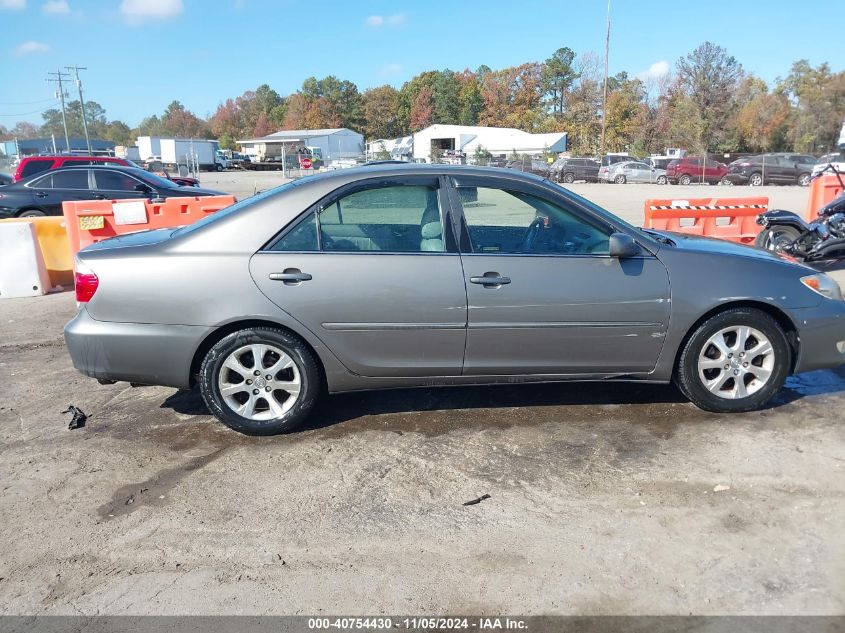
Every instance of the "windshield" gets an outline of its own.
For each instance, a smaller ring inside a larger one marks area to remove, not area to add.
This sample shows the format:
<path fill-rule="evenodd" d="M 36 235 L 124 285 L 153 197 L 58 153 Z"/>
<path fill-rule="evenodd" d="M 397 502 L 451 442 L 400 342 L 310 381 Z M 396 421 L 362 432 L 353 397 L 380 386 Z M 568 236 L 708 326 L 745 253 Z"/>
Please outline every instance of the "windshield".
<path fill-rule="evenodd" d="M 280 186 L 260 193 L 235 203 L 194 223 L 175 230 L 171 235 L 171 237 L 186 235 L 215 222 L 220 221 L 229 216 L 237 212 L 254 204 L 298 186 L 304 182 L 308 182 L 308 179 L 300 179 L 291 181 Z"/>

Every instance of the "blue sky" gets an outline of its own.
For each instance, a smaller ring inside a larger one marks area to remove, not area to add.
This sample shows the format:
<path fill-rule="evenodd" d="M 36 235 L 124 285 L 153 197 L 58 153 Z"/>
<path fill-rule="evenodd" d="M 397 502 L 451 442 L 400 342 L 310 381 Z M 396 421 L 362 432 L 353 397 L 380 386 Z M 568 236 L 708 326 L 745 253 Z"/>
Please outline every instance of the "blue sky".
<path fill-rule="evenodd" d="M 68 65 L 88 66 L 82 74 L 86 98 L 100 102 L 110 119 L 121 119 L 133 127 L 148 114 L 158 114 L 175 98 L 202 117 L 212 114 L 221 101 L 267 82 L 283 95 L 298 89 L 305 77 L 333 75 L 354 81 L 361 89 L 388 83 L 397 87 L 422 70 L 475 68 L 482 64 L 497 68 L 544 59 L 562 45 L 579 52 L 602 52 L 606 6 L 605 0 L 405 0 L 309 0 L 0 0 L 0 87 L 0 124 L 10 127 L 19 119 L 41 123 L 39 108 L 51 107 L 52 91 L 45 74 Z M 675 60 L 708 39 L 726 47 L 747 69 L 770 82 L 787 72 L 794 59 L 808 58 L 813 65 L 827 60 L 835 70 L 842 70 L 841 16 L 830 12 L 836 3 L 805 8 L 791 0 L 726 0 L 680 1 L 612 0 L 611 74 L 625 69 L 632 75 L 674 67 Z"/>

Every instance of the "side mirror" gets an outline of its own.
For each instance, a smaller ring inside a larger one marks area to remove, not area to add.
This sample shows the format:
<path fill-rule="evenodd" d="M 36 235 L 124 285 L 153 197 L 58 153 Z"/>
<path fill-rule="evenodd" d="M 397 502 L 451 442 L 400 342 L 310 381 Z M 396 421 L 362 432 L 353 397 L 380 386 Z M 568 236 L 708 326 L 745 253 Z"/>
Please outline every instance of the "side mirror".
<path fill-rule="evenodd" d="M 616 232 L 611 235 L 609 239 L 609 256 L 621 259 L 634 257 L 640 254 L 640 248 L 631 236 L 625 233 Z"/>
<path fill-rule="evenodd" d="M 146 194 L 147 193 L 149 193 L 153 190 L 147 185 L 142 183 L 138 183 L 134 188 L 134 191 Z"/>

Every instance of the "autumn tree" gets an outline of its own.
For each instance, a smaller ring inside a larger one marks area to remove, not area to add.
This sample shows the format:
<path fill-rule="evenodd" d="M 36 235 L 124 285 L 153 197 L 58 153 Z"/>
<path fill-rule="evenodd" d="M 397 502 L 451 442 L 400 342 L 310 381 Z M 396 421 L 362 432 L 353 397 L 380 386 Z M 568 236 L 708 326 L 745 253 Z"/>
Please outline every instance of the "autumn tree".
<path fill-rule="evenodd" d="M 432 117 L 434 112 L 433 93 L 432 87 L 424 86 L 417 94 L 411 106 L 410 115 L 410 125 L 411 131 L 416 132 L 432 124 Z"/>
<path fill-rule="evenodd" d="M 715 149 L 724 138 L 727 123 L 734 109 L 734 95 L 742 75 L 742 67 L 736 59 L 728 54 L 725 49 L 710 42 L 705 42 L 676 63 L 677 81 L 677 89 L 694 110 L 697 128 L 701 136 L 695 144 L 705 149 Z"/>
<path fill-rule="evenodd" d="M 394 138 L 402 135 L 403 131 L 400 126 L 398 113 L 399 105 L 399 92 L 394 88 L 388 85 L 367 89 L 362 96 L 364 125 L 363 132 L 367 138 L 373 139 L 384 138 Z"/>
<path fill-rule="evenodd" d="M 795 151 L 823 152 L 835 147 L 845 111 L 845 70 L 834 74 L 826 62 L 814 68 L 804 59 L 795 62 L 786 78 L 780 81 L 778 89 L 786 95 L 794 107 L 791 118 L 791 125 L 787 137 Z"/>

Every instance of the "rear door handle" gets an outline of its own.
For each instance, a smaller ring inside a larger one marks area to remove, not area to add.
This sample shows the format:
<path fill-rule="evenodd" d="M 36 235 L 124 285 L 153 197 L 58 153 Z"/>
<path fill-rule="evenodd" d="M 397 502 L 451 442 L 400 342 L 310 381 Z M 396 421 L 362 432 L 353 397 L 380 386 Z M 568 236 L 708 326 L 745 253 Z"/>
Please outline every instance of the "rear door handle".
<path fill-rule="evenodd" d="M 300 283 L 306 281 L 312 280 L 312 274 L 304 273 L 297 269 L 287 269 L 283 272 L 275 272 L 269 274 L 269 280 L 280 281 L 287 283 Z"/>
<path fill-rule="evenodd" d="M 511 279 L 505 276 L 501 276 L 497 273 L 493 272 L 488 272 L 481 276 L 476 276 L 470 277 L 470 283 L 479 284 L 488 287 L 496 287 L 511 283 Z"/>
<path fill-rule="evenodd" d="M 35 193 L 35 196 L 39 198 L 45 198 L 49 195 L 47 193 L 43 192 L 39 192 Z"/>

